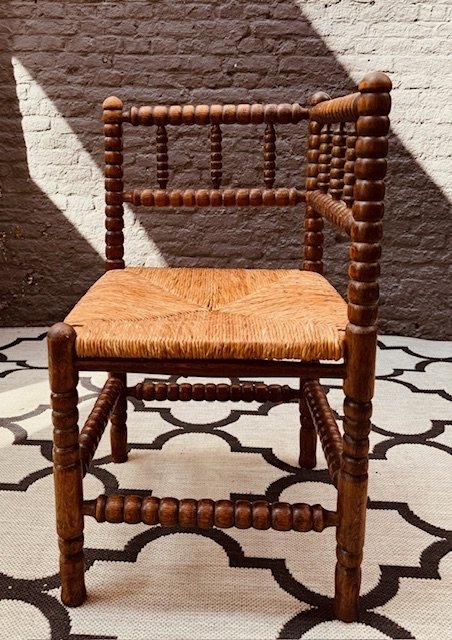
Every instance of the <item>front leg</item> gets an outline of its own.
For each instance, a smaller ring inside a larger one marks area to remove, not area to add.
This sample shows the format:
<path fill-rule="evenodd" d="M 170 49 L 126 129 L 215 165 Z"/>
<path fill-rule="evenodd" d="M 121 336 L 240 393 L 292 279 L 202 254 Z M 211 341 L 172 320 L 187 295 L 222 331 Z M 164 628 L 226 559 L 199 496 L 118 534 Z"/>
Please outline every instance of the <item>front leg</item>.
<path fill-rule="evenodd" d="M 53 457 L 57 530 L 60 555 L 61 596 L 63 603 L 69 606 L 77 606 L 82 604 L 86 598 L 86 591 L 84 579 L 85 565 L 83 547 L 83 529 L 84 525 L 82 509 L 83 498 L 82 485 L 82 473 L 79 444 L 78 411 L 77 407 L 78 399 L 77 389 L 78 373 L 75 364 L 75 330 L 69 325 L 60 323 L 53 326 L 48 332 L 49 376 L 50 381 L 53 430 Z"/>

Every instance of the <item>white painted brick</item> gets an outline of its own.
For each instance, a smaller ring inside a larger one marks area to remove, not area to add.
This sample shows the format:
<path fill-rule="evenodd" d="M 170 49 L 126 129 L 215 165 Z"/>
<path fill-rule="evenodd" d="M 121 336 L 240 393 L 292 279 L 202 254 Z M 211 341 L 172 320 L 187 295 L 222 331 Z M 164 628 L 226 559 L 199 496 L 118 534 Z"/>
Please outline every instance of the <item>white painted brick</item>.
<path fill-rule="evenodd" d="M 94 210 L 95 206 L 93 198 L 89 196 L 84 196 L 76 195 L 70 194 L 72 195 L 67 196 L 67 206 L 68 206 L 74 209 L 78 209 L 81 211 Z"/>
<path fill-rule="evenodd" d="M 28 115 L 24 120 L 24 124 L 29 131 L 35 131 L 37 132 L 42 131 L 49 130 L 51 126 L 50 118 L 46 117 L 36 116 L 32 116 Z"/>

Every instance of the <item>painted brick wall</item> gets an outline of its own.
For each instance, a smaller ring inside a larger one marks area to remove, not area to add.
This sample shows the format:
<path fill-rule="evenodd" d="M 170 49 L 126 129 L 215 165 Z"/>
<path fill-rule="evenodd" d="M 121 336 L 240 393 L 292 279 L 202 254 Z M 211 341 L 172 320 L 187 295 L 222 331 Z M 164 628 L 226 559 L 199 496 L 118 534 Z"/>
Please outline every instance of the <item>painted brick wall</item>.
<path fill-rule="evenodd" d="M 450 64 L 452 4 L 441 1 L 423 2 L 374 0 L 274 0 L 269 2 L 140 0 L 114 1 L 82 0 L 2 0 L 0 6 L 2 99 L 0 108 L 1 266 L 1 324 L 47 324 L 61 319 L 76 299 L 102 271 L 103 234 L 101 104 L 106 95 L 116 94 L 126 102 L 168 103 L 269 101 L 306 103 L 310 93 L 321 87 L 334 96 L 352 90 L 364 72 L 375 69 L 387 71 L 394 81 L 393 124 L 382 281 L 381 330 L 388 332 L 439 338 L 452 337 L 450 314 L 452 256 L 450 199 L 452 192 L 452 162 L 450 158 L 452 69 Z M 295 267 L 301 262 L 302 210 L 268 210 L 251 213 L 219 210 L 146 213 L 128 210 L 127 250 L 130 261 L 148 264 Z M 205 128 L 170 132 L 171 185 L 208 184 L 208 140 Z M 245 186 L 261 179 L 261 133 L 245 127 L 224 130 L 224 170 L 226 182 Z M 289 126 L 278 128 L 279 183 L 303 184 L 304 129 Z M 155 174 L 154 141 L 149 130 L 145 133 L 145 153 L 136 158 L 140 142 L 135 134 L 129 136 L 126 175 L 136 187 L 153 182 Z M 326 259 L 328 274 L 339 289 L 345 290 L 346 246 L 343 237 L 331 231 L 327 236 Z"/>

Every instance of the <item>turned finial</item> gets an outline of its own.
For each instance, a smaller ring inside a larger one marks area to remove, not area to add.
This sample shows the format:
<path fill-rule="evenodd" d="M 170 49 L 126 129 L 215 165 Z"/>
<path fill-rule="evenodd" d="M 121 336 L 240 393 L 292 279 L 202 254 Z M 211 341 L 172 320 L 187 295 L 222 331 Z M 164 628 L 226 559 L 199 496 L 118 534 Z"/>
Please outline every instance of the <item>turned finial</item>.
<path fill-rule="evenodd" d="M 390 92 L 392 88 L 392 83 L 389 77 L 385 73 L 381 72 L 372 72 L 365 75 L 363 79 L 360 82 L 358 86 L 359 91 L 363 93 L 381 93 Z"/>
<path fill-rule="evenodd" d="M 314 106 L 324 101 L 329 100 L 332 98 L 325 92 L 321 91 L 317 91 L 311 96 L 309 100 L 309 104 L 310 106 Z"/>
<path fill-rule="evenodd" d="M 103 109 L 113 110 L 122 109 L 123 107 L 123 103 L 120 99 L 115 96 L 110 96 L 105 99 L 103 103 Z"/>

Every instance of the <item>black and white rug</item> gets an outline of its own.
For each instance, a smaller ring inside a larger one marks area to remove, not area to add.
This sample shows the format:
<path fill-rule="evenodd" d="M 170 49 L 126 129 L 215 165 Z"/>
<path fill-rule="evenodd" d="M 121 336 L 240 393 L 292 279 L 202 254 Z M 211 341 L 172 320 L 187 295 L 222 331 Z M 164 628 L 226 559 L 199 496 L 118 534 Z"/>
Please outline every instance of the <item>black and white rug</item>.
<path fill-rule="evenodd" d="M 334 529 L 318 533 L 226 530 L 192 531 L 122 524 L 98 524 L 88 517 L 85 532 L 88 567 L 86 578 L 89 598 L 81 608 L 67 609 L 59 598 L 51 468 L 51 435 L 46 364 L 45 332 L 43 328 L 0 329 L 0 639 L 236 640 L 290 638 L 323 639 L 452 638 L 452 521 L 452 474 L 450 461 L 452 426 L 452 343 L 384 336 L 380 341 L 371 451 L 368 523 L 363 572 L 362 622 L 348 625 L 330 619 L 335 557 Z M 323 457 L 314 471 L 298 469 L 298 404 L 133 402 L 129 404 L 130 459 L 124 465 L 113 465 L 108 459 L 108 439 L 105 435 L 85 484 L 86 499 L 105 492 L 152 493 L 157 496 L 265 499 L 317 503 L 334 510 L 336 492 L 328 483 Z M 104 380 L 103 374 L 82 374 L 79 390 L 81 421 L 85 419 Z M 331 403 L 341 417 L 342 401 L 338 381 L 325 381 Z"/>

